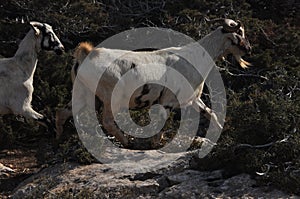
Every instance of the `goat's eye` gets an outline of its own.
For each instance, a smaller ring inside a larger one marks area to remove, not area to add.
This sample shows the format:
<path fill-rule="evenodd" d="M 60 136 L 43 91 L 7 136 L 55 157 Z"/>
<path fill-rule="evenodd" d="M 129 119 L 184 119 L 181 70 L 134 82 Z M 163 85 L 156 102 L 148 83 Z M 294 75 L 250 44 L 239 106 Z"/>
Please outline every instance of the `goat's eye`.
<path fill-rule="evenodd" d="M 240 29 L 237 31 L 237 35 L 238 33 L 241 37 L 242 35 L 242 31 Z"/>

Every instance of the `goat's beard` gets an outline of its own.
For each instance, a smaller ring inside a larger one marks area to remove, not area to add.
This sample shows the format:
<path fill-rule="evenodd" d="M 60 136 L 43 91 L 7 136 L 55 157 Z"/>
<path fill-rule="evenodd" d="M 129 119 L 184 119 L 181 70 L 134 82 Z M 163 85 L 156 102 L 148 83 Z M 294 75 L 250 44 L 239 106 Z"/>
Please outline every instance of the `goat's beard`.
<path fill-rule="evenodd" d="M 234 56 L 235 58 L 238 62 L 240 66 L 244 69 L 249 68 L 247 67 L 252 66 L 252 64 L 248 62 L 243 59 L 242 59 L 241 55 L 236 55 Z"/>

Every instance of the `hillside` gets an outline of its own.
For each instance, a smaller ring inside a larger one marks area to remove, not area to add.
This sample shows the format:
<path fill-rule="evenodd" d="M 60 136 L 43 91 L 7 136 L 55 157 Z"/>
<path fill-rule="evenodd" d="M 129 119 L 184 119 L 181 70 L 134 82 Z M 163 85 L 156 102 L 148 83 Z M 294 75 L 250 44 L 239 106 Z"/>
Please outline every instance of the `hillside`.
<path fill-rule="evenodd" d="M 60 57 L 50 53 L 41 52 L 34 80 L 33 107 L 46 116 L 54 123 L 56 110 L 68 103 L 71 98 L 72 85 L 70 75 L 70 71 L 73 64 L 72 53 L 79 42 L 88 41 L 96 45 L 113 35 L 129 29 L 143 27 L 158 27 L 172 29 L 187 35 L 197 41 L 216 27 L 205 22 L 204 17 L 215 18 L 224 16 L 242 21 L 246 28 L 246 34 L 252 46 L 252 53 L 244 58 L 254 65 L 246 70 L 241 69 L 231 56 L 227 57 L 227 61 L 217 62 L 226 89 L 227 101 L 227 109 L 225 125 L 221 136 L 212 152 L 203 159 L 194 159 L 189 169 L 209 172 L 223 169 L 227 176 L 248 175 L 257 181 L 257 186 L 270 186 L 289 194 L 300 194 L 300 45 L 300 3 L 294 0 L 271 0 L 267 1 L 249 0 L 236 1 L 230 0 L 211 1 L 201 0 L 151 0 L 147 1 L 137 0 L 115 1 L 101 0 L 61 0 L 53 1 L 31 0 L 1 0 L 0 5 L 0 57 L 12 57 L 16 51 L 19 42 L 29 30 L 28 21 L 39 21 L 51 24 L 65 47 L 66 52 Z M 13 168 L 16 172 L 0 177 L 0 192 L 5 198 L 22 181 L 41 170 L 61 163 L 85 165 L 97 162 L 86 150 L 79 140 L 72 119 L 66 123 L 63 137 L 58 141 L 54 139 L 54 133 L 32 121 L 25 121 L 23 117 L 8 115 L 0 116 L 0 163 Z M 204 132 L 207 125 L 199 128 Z"/>

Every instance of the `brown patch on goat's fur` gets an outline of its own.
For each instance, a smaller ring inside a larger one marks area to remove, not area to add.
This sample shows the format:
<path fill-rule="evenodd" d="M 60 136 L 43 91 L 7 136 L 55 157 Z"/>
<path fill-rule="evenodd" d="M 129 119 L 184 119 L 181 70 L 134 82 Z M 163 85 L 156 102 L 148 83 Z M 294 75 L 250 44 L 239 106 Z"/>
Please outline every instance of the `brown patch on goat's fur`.
<path fill-rule="evenodd" d="M 89 53 L 93 50 L 94 46 L 89 42 L 81 42 L 76 49 L 74 53 L 74 58 L 79 61 L 82 62 L 83 62 L 83 61 Z"/>

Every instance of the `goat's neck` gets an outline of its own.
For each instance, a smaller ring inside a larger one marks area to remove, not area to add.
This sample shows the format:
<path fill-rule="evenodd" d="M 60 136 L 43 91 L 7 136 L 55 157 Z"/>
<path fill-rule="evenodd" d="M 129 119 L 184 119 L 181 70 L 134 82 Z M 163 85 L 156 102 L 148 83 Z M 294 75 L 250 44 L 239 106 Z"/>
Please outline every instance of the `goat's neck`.
<path fill-rule="evenodd" d="M 216 30 L 207 35 L 199 41 L 199 43 L 209 54 L 214 61 L 216 61 L 221 58 L 221 57 L 224 52 L 223 46 L 223 37 L 220 36 L 220 30 Z"/>
<path fill-rule="evenodd" d="M 33 30 L 30 30 L 26 35 L 24 39 L 22 40 L 16 53 L 14 57 L 16 60 L 20 69 L 21 70 L 25 73 L 28 78 L 32 77 L 35 71 L 37 62 L 38 61 L 37 56 L 38 51 L 37 46 L 38 39 L 37 38 Z"/>
<path fill-rule="evenodd" d="M 201 67 L 198 69 L 201 74 L 203 79 L 205 80 L 206 79 L 213 68 L 214 64 L 214 61 L 218 60 L 222 55 L 224 52 L 223 41 L 220 30 L 218 29 L 207 35 L 203 38 L 197 43 L 192 43 L 188 45 L 182 47 L 176 50 L 180 50 L 180 54 L 185 56 L 189 59 L 190 63 L 191 63 Z M 203 60 L 199 59 L 201 56 L 209 54 L 212 59 L 213 60 L 209 59 Z M 199 49 L 199 44 L 203 49 L 208 53 L 202 53 L 201 52 L 202 49 Z M 201 61 L 207 65 L 199 64 L 199 61 L 201 64 Z M 200 55 L 197 53 L 199 52 L 201 53 Z"/>

